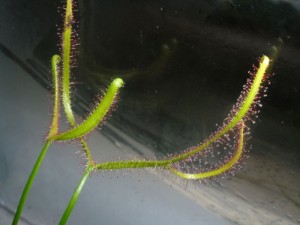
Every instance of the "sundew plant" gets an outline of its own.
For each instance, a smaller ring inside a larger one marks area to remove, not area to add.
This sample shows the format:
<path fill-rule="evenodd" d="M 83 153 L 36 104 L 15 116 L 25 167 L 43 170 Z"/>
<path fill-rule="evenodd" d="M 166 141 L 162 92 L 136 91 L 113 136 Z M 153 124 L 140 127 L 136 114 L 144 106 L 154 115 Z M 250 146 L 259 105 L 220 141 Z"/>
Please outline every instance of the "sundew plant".
<path fill-rule="evenodd" d="M 76 139 L 80 141 L 86 160 L 85 171 L 74 192 L 67 207 L 66 208 L 59 223 L 61 225 L 66 224 L 69 218 L 87 179 L 92 171 L 109 170 L 115 170 L 145 168 L 150 167 L 163 170 L 167 170 L 181 178 L 198 180 L 226 174 L 236 170 L 245 150 L 245 143 L 249 136 L 250 125 L 254 123 L 261 106 L 261 98 L 266 96 L 268 77 L 266 73 L 270 61 L 267 56 L 262 56 L 258 67 L 252 72 L 247 80 L 237 101 L 219 128 L 203 141 L 199 144 L 176 154 L 161 159 L 153 160 L 142 160 L 112 161 L 97 163 L 94 159 L 87 142 L 87 137 L 89 133 L 101 125 L 108 112 L 113 109 L 120 90 L 124 85 L 123 79 L 119 78 L 114 79 L 99 102 L 95 102 L 95 107 L 89 111 L 92 111 L 81 123 L 77 123 L 72 109 L 72 105 L 70 80 L 72 66 L 74 62 L 72 55 L 75 50 L 74 40 L 76 35 L 74 28 L 74 21 L 73 10 L 74 4 L 72 0 L 67 0 L 64 10 L 64 17 L 63 28 L 61 31 L 61 54 L 53 56 L 51 61 L 53 84 L 53 115 L 50 127 L 45 143 L 29 177 L 24 189 L 12 224 L 14 225 L 18 224 L 19 220 L 29 192 L 40 166 L 50 146 L 56 142 L 63 141 L 68 141 Z M 227 156 L 216 162 L 209 163 L 209 166 L 202 166 L 208 164 L 203 157 L 203 152 L 212 152 L 216 149 L 220 149 L 221 147 L 224 151 L 228 150 Z M 60 116 L 62 108 L 70 126 L 69 130 L 65 131 L 61 131 L 59 126 Z"/>

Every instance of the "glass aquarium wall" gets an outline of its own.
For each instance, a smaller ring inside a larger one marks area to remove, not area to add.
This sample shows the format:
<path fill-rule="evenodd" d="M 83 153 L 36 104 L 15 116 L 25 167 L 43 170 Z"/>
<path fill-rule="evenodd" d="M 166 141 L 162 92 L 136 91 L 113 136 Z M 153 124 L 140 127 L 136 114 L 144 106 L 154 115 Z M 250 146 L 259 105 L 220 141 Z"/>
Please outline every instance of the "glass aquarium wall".
<path fill-rule="evenodd" d="M 88 82 L 91 96 L 97 93 L 98 87 L 107 85 L 113 77 L 122 77 L 126 83 L 126 87 L 122 94 L 117 111 L 112 120 L 121 129 L 131 132 L 134 137 L 154 150 L 163 154 L 177 151 L 199 142 L 215 129 L 215 124 L 220 123 L 227 114 L 241 92 L 242 86 L 248 77 L 248 71 L 253 71 L 253 65 L 257 66 L 260 56 L 265 55 L 272 57 L 272 66 L 268 72 L 272 76 L 268 91 L 269 97 L 263 100 L 264 107 L 259 119 L 263 121 L 265 116 L 270 119 L 278 118 L 280 130 L 288 126 L 299 127 L 298 109 L 297 99 L 299 99 L 299 80 L 296 75 L 299 68 L 299 6 L 297 2 L 275 1 L 187 1 L 183 2 L 165 1 L 108 1 L 86 1 L 80 5 L 80 46 L 79 50 L 80 76 Z M 253 135 L 262 136 L 265 141 L 274 143 L 280 139 L 271 130 L 264 132 L 265 122 L 254 126 Z M 272 113 L 272 118 L 266 114 Z"/>
<path fill-rule="evenodd" d="M 92 176 L 84 194 L 79 199 L 76 213 L 71 216 L 70 224 L 80 224 L 90 220 L 90 224 L 121 224 L 125 217 L 125 224 L 165 224 L 169 220 L 183 224 L 300 224 L 300 218 L 300 104 L 300 5 L 298 1 L 268 0 L 188 0 L 184 1 L 164 0 L 102 0 L 80 0 L 74 3 L 75 10 L 71 81 L 73 106 L 79 121 L 87 115 L 95 101 L 107 88 L 114 78 L 122 78 L 125 84 L 120 93 L 115 108 L 99 131 L 91 133 L 92 150 L 97 162 L 126 159 L 167 159 L 202 143 L 229 120 L 238 102 L 244 99 L 243 92 L 247 91 L 263 55 L 269 56 L 271 62 L 264 79 L 265 87 L 251 117 L 246 123 L 247 134 L 242 158 L 232 171 L 214 177 L 198 181 L 179 178 L 163 169 L 103 173 L 99 176 Z M 0 10 L 1 20 L 0 49 L 3 67 L 1 74 L 2 89 L 0 97 L 3 107 L 0 111 L 1 120 L 0 179 L 0 208 L 4 215 L 13 215 L 25 182 L 44 138 L 51 120 L 51 84 L 50 61 L 52 55 L 61 52 L 61 36 L 63 24 L 64 1 L 11 0 L 1 2 Z M 78 143 L 56 145 L 51 152 L 33 189 L 29 205 L 25 206 L 24 222 L 51 224 L 57 223 L 70 196 L 82 174 L 84 158 L 74 153 L 81 150 Z M 237 144 L 235 132 L 229 141 L 224 140 L 203 152 L 193 164 L 205 172 L 227 161 L 234 153 L 230 146 Z M 51 196 L 57 200 L 41 207 L 37 196 L 43 196 L 45 202 L 49 197 L 46 190 L 53 185 Z M 104 210 L 99 223 L 96 206 Z M 31 150 L 26 154 L 21 151 L 22 145 Z M 67 187 L 63 181 L 70 176 Z M 34 123 L 35 118 L 40 118 L 38 123 Z M 102 190 L 97 196 L 98 186 Z M 25 100 L 17 99 L 20 94 Z M 36 145 L 30 146 L 32 139 Z"/>

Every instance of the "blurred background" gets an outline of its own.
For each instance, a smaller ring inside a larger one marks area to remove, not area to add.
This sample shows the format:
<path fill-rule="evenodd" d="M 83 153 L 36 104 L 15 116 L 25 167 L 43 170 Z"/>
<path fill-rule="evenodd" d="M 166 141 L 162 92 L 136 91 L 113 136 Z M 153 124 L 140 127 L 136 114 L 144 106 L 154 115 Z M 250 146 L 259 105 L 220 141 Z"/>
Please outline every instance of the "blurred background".
<path fill-rule="evenodd" d="M 256 122 L 251 128 L 251 139 L 248 145 L 247 159 L 243 168 L 233 177 L 218 178 L 203 186 L 189 182 L 190 187 L 186 188 L 184 182 L 164 174 L 146 175 L 144 185 L 137 181 L 146 174 L 133 173 L 133 178 L 124 177 L 110 182 L 113 173 L 106 178 L 94 177 L 92 182 L 107 183 L 106 194 L 112 185 L 120 185 L 124 182 L 144 186 L 137 189 L 148 190 L 148 179 L 157 181 L 149 182 L 151 187 L 163 182 L 160 177 L 179 184 L 176 190 L 202 207 L 212 213 L 210 218 L 218 217 L 221 221 L 212 219 L 202 224 L 300 224 L 300 104 L 300 2 L 295 0 L 200 0 L 173 1 L 169 0 L 114 0 L 106 1 L 87 0 L 76 3 L 76 37 L 73 44 L 78 45 L 72 76 L 74 87 L 73 101 L 75 111 L 83 118 L 100 92 L 109 85 L 113 78 L 120 77 L 125 81 L 116 110 L 106 124 L 92 138 L 95 147 L 116 149 L 111 159 L 109 150 L 96 154 L 98 161 L 132 157 L 159 158 L 173 154 L 199 143 L 213 132 L 226 116 L 236 101 L 254 65 L 258 65 L 261 55 L 271 56 L 273 60 L 268 96 L 262 100 L 263 107 Z M 64 1 L 1 0 L 0 9 L 1 20 L 0 47 L 2 60 L 0 105 L 1 144 L 0 153 L 0 200 L 4 213 L 12 215 L 28 175 L 50 123 L 51 88 L 50 58 L 60 51 L 59 39 Z M 69 154 L 68 164 L 63 160 L 59 163 L 55 161 L 62 157 L 54 154 L 66 154 L 52 150 L 45 167 L 33 193 L 43 192 L 46 175 L 59 180 L 65 179 L 58 168 L 58 178 L 50 171 L 53 165 L 65 165 L 70 174 L 77 173 L 70 181 L 70 187 L 62 187 L 60 182 L 53 194 L 60 193 L 67 201 L 80 176 L 80 164 L 83 160 Z M 28 221 L 34 224 L 56 224 L 65 202 L 56 206 L 49 202 L 58 212 L 54 215 L 41 209 L 38 217 L 34 211 L 41 205 L 34 201 L 24 212 Z M 194 218 L 194 224 L 201 224 L 199 218 L 190 215 L 199 209 L 189 201 L 190 207 L 182 217 L 183 221 L 177 220 L 178 224 L 193 224 L 188 218 Z M 145 201 L 144 208 L 137 207 L 147 215 L 147 207 L 168 208 L 156 202 L 151 205 Z M 25 136 L 33 154 L 30 158 L 23 150 Z M 129 219 L 127 224 L 154 224 L 152 220 L 137 221 Z M 120 224 L 106 212 L 105 224 Z M 164 216 L 155 214 L 156 224 L 166 224 Z M 39 129 L 35 136 L 29 134 L 28 127 Z M 77 151 L 66 145 L 60 145 L 56 148 L 70 148 L 69 153 Z M 137 213 L 136 209 L 124 214 L 122 218 Z M 31 138 L 39 142 L 31 149 Z M 149 188 L 146 196 L 155 196 L 157 192 L 151 192 Z M 81 224 L 76 216 L 70 224 Z M 127 194 L 125 187 L 114 192 Z M 182 210 L 184 203 L 178 203 L 176 210 Z M 120 203 L 107 200 L 114 207 Z M 92 219 L 89 224 L 101 224 Z M 27 98 L 28 102 L 20 99 L 20 95 Z M 121 209 L 115 211 L 115 217 L 119 215 Z M 38 121 L 38 112 L 44 113 Z M 211 214 L 204 213 L 201 218 Z"/>

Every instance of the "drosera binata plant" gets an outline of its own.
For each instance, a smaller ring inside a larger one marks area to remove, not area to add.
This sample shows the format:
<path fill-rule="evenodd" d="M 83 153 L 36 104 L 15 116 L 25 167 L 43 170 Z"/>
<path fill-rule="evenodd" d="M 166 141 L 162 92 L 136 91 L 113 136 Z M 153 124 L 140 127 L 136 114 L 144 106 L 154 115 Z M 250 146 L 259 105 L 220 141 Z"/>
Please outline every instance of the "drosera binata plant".
<path fill-rule="evenodd" d="M 259 66 L 247 81 L 243 88 L 242 92 L 236 103 L 221 126 L 205 140 L 198 145 L 190 148 L 177 154 L 161 160 L 154 160 L 150 161 L 144 160 L 114 161 L 98 163 L 94 161 L 85 137 L 98 126 L 102 123 L 104 118 L 113 107 L 116 101 L 120 89 L 124 84 L 123 80 L 119 78 L 114 79 L 108 88 L 101 101 L 99 101 L 86 119 L 79 124 L 76 122 L 72 108 L 70 81 L 72 59 L 71 55 L 73 50 L 72 41 L 74 34 L 73 26 L 74 22 L 73 13 L 73 0 L 67 0 L 66 3 L 63 29 L 61 38 L 62 40 L 62 48 L 61 55 L 54 55 L 51 62 L 53 83 L 53 91 L 54 99 L 52 120 L 49 132 L 44 145 L 28 179 L 23 192 L 12 224 L 15 225 L 18 223 L 30 189 L 41 164 L 50 146 L 53 142 L 64 141 L 79 139 L 87 161 L 85 171 L 74 192 L 58 225 L 65 225 L 69 218 L 81 192 L 91 172 L 101 170 L 113 170 L 143 168 L 150 167 L 167 170 L 182 178 L 189 179 L 201 179 L 216 176 L 227 173 L 235 167 L 240 159 L 245 148 L 245 141 L 248 134 L 249 136 L 249 125 L 255 118 L 261 106 L 260 102 L 264 92 L 266 91 L 267 75 L 265 75 L 267 69 L 270 61 L 267 56 L 263 56 L 260 60 Z M 209 151 L 220 145 L 224 145 L 234 150 L 229 157 L 220 162 L 216 162 L 214 166 L 204 169 L 201 168 L 201 164 L 202 152 Z M 59 127 L 59 122 L 60 108 L 61 102 L 71 128 L 64 132 L 60 132 Z"/>
<path fill-rule="evenodd" d="M 78 125 L 75 120 L 71 107 L 70 86 L 71 50 L 72 52 L 72 35 L 74 36 L 72 28 L 73 20 L 72 0 L 67 0 L 65 11 L 64 29 L 62 35 L 62 51 L 61 56 L 57 55 L 53 56 L 51 61 L 53 85 L 54 104 L 53 105 L 53 115 L 49 133 L 45 141 L 45 143 L 37 159 L 25 186 L 22 194 L 13 220 L 12 225 L 18 224 L 20 217 L 33 182 L 44 158 L 49 148 L 53 142 L 63 140 L 69 140 L 79 138 L 83 149 L 88 160 L 87 171 L 89 171 L 94 167 L 94 163 L 92 159 L 91 153 L 87 144 L 83 137 L 85 135 L 92 131 L 104 118 L 112 107 L 117 98 L 119 89 L 123 86 L 124 83 L 122 79 L 118 78 L 112 81 L 101 101 L 97 104 L 95 108 L 87 118 L 82 123 Z M 59 128 L 60 101 L 62 101 L 67 118 L 72 127 L 70 130 L 60 133 Z"/>

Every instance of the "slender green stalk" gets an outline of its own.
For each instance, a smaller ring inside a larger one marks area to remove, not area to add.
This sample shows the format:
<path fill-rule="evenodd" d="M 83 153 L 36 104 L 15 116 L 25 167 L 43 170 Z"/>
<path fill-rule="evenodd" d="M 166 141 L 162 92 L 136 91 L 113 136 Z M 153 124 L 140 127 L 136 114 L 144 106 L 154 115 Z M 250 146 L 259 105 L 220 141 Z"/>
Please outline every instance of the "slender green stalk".
<path fill-rule="evenodd" d="M 54 91 L 54 95 L 53 116 L 52 121 L 47 139 L 41 151 L 39 156 L 36 161 L 34 166 L 29 177 L 25 186 L 21 197 L 19 203 L 14 219 L 12 225 L 17 225 L 19 220 L 30 190 L 34 180 L 38 172 L 44 158 L 48 150 L 50 145 L 51 145 L 52 139 L 58 132 L 58 128 L 59 124 L 58 120 L 59 118 L 59 98 L 60 94 L 59 87 L 59 68 L 58 64 L 60 63 L 60 56 L 56 55 L 54 55 L 51 62 L 52 68 L 53 87 Z"/>
<path fill-rule="evenodd" d="M 93 167 L 87 167 L 87 168 L 79 183 L 74 192 L 72 197 L 71 198 L 67 207 L 65 210 L 63 215 L 59 223 L 59 225 L 64 225 L 67 223 L 68 219 L 70 216 L 74 207 L 77 202 L 79 196 L 85 184 L 90 173 L 93 169 Z"/>
<path fill-rule="evenodd" d="M 28 179 L 24 189 L 21 197 L 19 203 L 14 219 L 12 225 L 17 225 L 21 215 L 23 209 L 28 195 L 31 188 L 33 182 L 39 169 L 42 162 L 48 150 L 51 143 L 51 141 L 47 140 L 49 141 L 46 141 L 34 166 Z"/>

